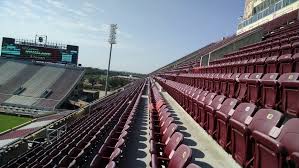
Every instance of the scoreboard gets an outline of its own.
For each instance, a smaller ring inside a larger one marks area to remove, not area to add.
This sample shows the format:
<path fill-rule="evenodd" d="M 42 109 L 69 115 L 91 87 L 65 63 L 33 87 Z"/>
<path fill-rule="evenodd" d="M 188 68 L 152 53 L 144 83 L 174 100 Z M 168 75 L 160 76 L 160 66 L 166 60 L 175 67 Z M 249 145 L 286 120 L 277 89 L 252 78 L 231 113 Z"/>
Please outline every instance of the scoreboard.
<path fill-rule="evenodd" d="M 3 37 L 1 55 L 3 57 L 7 57 L 19 59 L 27 59 L 32 60 L 49 62 L 67 64 L 73 64 L 77 65 L 78 61 L 78 54 L 79 46 L 67 45 L 63 48 L 61 47 L 57 47 L 54 45 L 40 45 L 33 43 L 16 43 L 16 39 Z"/>

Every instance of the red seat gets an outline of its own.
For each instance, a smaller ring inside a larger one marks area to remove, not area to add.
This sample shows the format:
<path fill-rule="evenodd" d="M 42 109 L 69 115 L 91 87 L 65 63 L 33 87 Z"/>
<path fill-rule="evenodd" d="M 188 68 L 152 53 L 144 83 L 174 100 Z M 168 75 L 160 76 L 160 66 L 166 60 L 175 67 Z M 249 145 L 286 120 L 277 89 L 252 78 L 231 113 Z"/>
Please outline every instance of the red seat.
<path fill-rule="evenodd" d="M 279 128 L 273 127 L 270 132 L 265 134 L 257 130 L 253 131 L 253 136 L 255 140 L 254 168 L 259 168 L 269 167 L 274 168 L 280 168 L 289 167 L 287 159 L 294 159 L 294 161 L 298 163 L 295 156 L 291 154 L 295 153 L 299 151 L 299 145 L 298 141 L 299 137 L 299 118 L 293 118 L 286 122 L 284 126 Z"/>
<path fill-rule="evenodd" d="M 235 79 L 239 78 L 240 74 L 241 73 L 236 73 L 232 75 L 227 79 L 228 81 L 228 97 L 232 98 L 233 97 L 235 96 L 235 92 L 237 88 L 237 80 Z"/>
<path fill-rule="evenodd" d="M 206 121 L 207 119 L 205 118 L 207 118 L 205 110 L 206 106 L 211 104 L 212 102 L 212 101 L 216 95 L 216 93 L 209 93 L 204 99 L 203 101 L 199 101 L 198 104 L 198 112 L 199 114 L 197 119 L 196 120 L 204 129 L 205 127 Z"/>
<path fill-rule="evenodd" d="M 163 143 L 160 143 L 156 142 L 153 140 L 150 141 L 150 152 L 151 154 L 155 154 L 159 157 L 162 157 L 170 159 L 172 158 L 174 152 L 177 148 L 183 141 L 184 140 L 184 136 L 180 133 L 179 132 L 175 132 L 171 137 L 167 144 Z M 161 154 L 162 152 L 162 156 Z"/>
<path fill-rule="evenodd" d="M 198 89 L 193 93 L 192 93 L 189 99 L 188 109 L 189 111 L 187 112 L 191 115 L 193 113 L 194 107 L 193 105 L 196 101 L 196 99 L 202 91 L 202 89 Z"/>
<path fill-rule="evenodd" d="M 278 58 L 279 66 L 279 72 L 280 74 L 287 73 L 291 73 L 292 71 L 293 65 L 292 67 L 293 63 L 292 52 L 292 48 L 291 44 L 288 43 L 288 44 L 283 45 L 281 48 L 282 52 L 280 57 Z"/>
<path fill-rule="evenodd" d="M 255 73 L 265 73 L 265 67 L 266 63 L 265 65 L 266 58 L 264 57 L 262 58 L 258 58 L 255 63 Z"/>
<path fill-rule="evenodd" d="M 227 96 L 228 92 L 228 84 L 227 80 L 231 77 L 232 73 L 227 73 L 229 74 L 225 74 L 221 79 L 220 77 L 220 93 L 226 96 Z"/>
<path fill-rule="evenodd" d="M 239 78 L 237 80 L 238 84 L 236 85 L 238 85 L 237 89 L 238 88 L 236 92 L 235 90 L 235 96 L 238 100 L 242 101 L 246 99 L 247 95 L 247 81 L 245 81 L 249 78 L 250 74 L 248 73 L 243 73 L 245 74 L 241 74 Z"/>
<path fill-rule="evenodd" d="M 263 107 L 268 108 L 276 108 L 277 104 L 276 105 L 278 93 L 278 84 L 277 80 L 279 75 L 278 73 L 269 73 L 267 74 L 266 74 L 262 77 L 261 82 L 262 88 L 261 86 L 262 91 L 261 102 L 260 102 Z"/>
<path fill-rule="evenodd" d="M 297 117 L 299 117 L 299 102 L 298 104 L 299 97 L 299 73 L 285 73 L 287 74 L 283 74 L 278 80 L 281 86 L 281 92 L 282 90 L 281 97 L 281 110 L 285 113 L 292 116 Z"/>
<path fill-rule="evenodd" d="M 206 106 L 205 110 L 206 112 L 207 117 L 207 121 L 206 128 L 208 133 L 214 137 L 216 126 L 216 111 L 221 109 L 221 104 L 222 104 L 226 97 L 223 95 L 217 95 L 213 100 L 211 104 Z"/>
<path fill-rule="evenodd" d="M 255 66 L 256 58 L 251 58 L 253 59 L 248 60 L 246 68 L 247 68 L 246 71 L 248 73 L 254 73 L 255 71 Z"/>
<path fill-rule="evenodd" d="M 270 53 L 271 53 L 269 57 L 267 57 L 265 61 L 266 65 L 266 73 L 276 73 L 277 71 L 277 61 L 280 54 L 280 47 L 278 46 L 274 46 L 276 47 L 271 48 Z"/>
<path fill-rule="evenodd" d="M 221 107 L 217 112 L 216 110 L 216 127 L 217 131 L 216 138 L 219 144 L 225 149 L 227 148 L 228 143 L 230 139 L 229 134 L 230 136 L 230 128 L 228 123 L 229 121 L 230 116 L 232 115 L 231 112 L 233 112 L 238 102 L 238 100 L 233 98 L 227 98 L 223 103 Z"/>
<path fill-rule="evenodd" d="M 251 103 L 258 104 L 259 104 L 261 95 L 260 92 L 261 91 L 260 80 L 261 79 L 263 74 L 261 73 L 253 73 L 253 75 L 252 73 L 248 79 L 246 79 L 247 85 L 247 101 Z"/>
<path fill-rule="evenodd" d="M 218 76 L 214 77 L 214 89 L 215 93 L 220 94 L 221 92 L 221 79 L 226 75 L 224 74 L 219 74 Z"/>
<path fill-rule="evenodd" d="M 283 120 L 283 114 L 278 111 L 270 109 L 261 109 L 255 113 L 256 107 L 255 105 L 251 104 L 251 108 L 248 103 L 248 107 L 245 108 L 245 111 L 239 111 L 239 113 L 236 111 L 230 120 L 231 125 L 232 129 L 231 137 L 232 141 L 232 154 L 234 159 L 240 164 L 244 167 L 249 165 L 253 163 L 251 163 L 254 151 L 253 148 L 254 141 L 252 141 L 251 136 L 252 131 L 257 130 L 263 133 L 267 133 L 275 126 L 280 126 Z"/>
<path fill-rule="evenodd" d="M 171 160 L 169 161 L 168 168 L 183 168 L 187 166 L 190 162 L 192 157 L 192 150 L 187 146 L 183 144 L 181 145 L 180 145 L 174 153 L 174 154 Z"/>
<path fill-rule="evenodd" d="M 198 102 L 203 101 L 204 101 L 205 98 L 209 92 L 207 91 L 202 91 L 195 99 L 193 106 L 193 110 L 191 114 L 191 116 L 195 119 L 193 120 L 197 120 L 197 119 L 199 116 Z"/>

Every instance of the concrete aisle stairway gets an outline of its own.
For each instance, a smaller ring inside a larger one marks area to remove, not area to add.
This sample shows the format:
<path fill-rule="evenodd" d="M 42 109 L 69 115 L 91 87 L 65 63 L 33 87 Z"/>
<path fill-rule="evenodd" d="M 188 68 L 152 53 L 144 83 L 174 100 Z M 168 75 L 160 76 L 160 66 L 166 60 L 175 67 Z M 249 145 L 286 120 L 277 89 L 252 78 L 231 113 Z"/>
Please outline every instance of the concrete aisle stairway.
<path fill-rule="evenodd" d="M 147 86 L 145 86 L 145 91 L 144 89 L 143 94 L 140 101 L 133 125 L 132 130 L 130 131 L 128 136 L 129 138 L 126 148 L 123 152 L 123 158 L 120 160 L 119 167 L 124 168 L 142 168 L 149 167 L 149 164 L 151 157 L 149 153 L 149 147 L 150 149 L 149 140 L 149 124 L 148 126 L 149 121 L 148 100 L 148 93 Z"/>

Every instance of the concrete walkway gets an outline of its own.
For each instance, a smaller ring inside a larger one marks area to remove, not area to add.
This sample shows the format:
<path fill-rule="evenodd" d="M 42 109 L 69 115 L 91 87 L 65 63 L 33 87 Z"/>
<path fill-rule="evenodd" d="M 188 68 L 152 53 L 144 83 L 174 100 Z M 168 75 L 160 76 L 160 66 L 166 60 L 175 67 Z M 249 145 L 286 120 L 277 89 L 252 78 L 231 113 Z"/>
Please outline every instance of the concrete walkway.
<path fill-rule="evenodd" d="M 123 152 L 123 159 L 120 160 L 119 167 L 130 168 L 144 168 L 149 167 L 149 164 L 151 157 L 149 153 L 149 147 L 150 149 L 149 140 L 149 125 L 148 127 L 149 119 L 148 102 L 147 89 L 147 85 L 141 98 L 137 113 L 136 114 L 134 123 L 131 131 L 130 132 L 128 138 L 129 136 L 128 142 L 126 148 Z"/>
<path fill-rule="evenodd" d="M 185 144 L 192 148 L 193 156 L 193 160 L 192 162 L 204 168 L 241 168 L 229 154 L 221 148 L 215 140 L 205 132 L 205 130 L 200 127 L 193 119 L 167 92 L 161 92 L 161 93 L 169 107 L 171 111 L 173 117 L 176 123 L 179 127 L 180 132 L 185 136 L 184 144 Z M 159 88 L 161 87 L 157 85 Z"/>

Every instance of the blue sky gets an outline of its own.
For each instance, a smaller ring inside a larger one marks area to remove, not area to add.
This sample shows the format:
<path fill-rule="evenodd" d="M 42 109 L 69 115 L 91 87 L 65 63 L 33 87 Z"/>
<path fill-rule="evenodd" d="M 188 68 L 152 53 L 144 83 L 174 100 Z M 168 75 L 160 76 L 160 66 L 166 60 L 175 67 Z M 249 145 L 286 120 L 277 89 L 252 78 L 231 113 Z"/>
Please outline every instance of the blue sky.
<path fill-rule="evenodd" d="M 0 14 L 1 20 L 0 33 L 0 37 L 4 36 L 18 38 L 34 39 L 35 34 L 48 35 L 48 41 L 79 45 L 79 62 L 85 66 L 95 67 L 104 69 L 107 68 L 109 49 L 109 45 L 107 42 L 109 31 L 109 24 L 116 23 L 119 25 L 117 40 L 118 44 L 114 45 L 112 60 L 111 69 L 116 70 L 121 70 L 144 73 L 148 73 L 177 59 L 211 42 L 220 40 L 224 36 L 232 35 L 236 30 L 238 17 L 242 15 L 244 6 L 244 1 L 232 0 L 227 1 L 219 0 L 208 1 L 204 0 L 97 0 L 0 0 Z"/>

